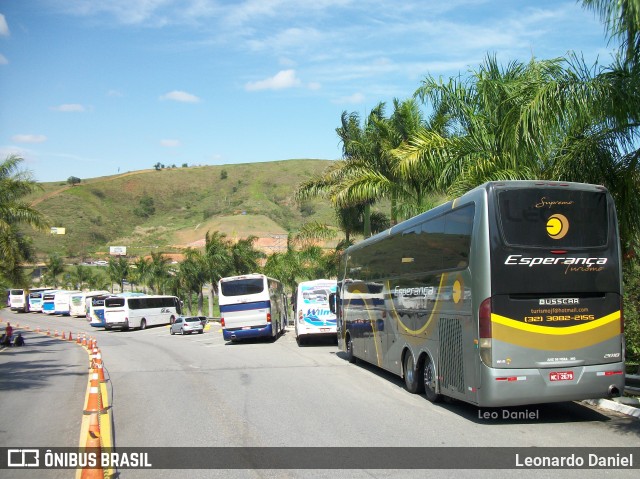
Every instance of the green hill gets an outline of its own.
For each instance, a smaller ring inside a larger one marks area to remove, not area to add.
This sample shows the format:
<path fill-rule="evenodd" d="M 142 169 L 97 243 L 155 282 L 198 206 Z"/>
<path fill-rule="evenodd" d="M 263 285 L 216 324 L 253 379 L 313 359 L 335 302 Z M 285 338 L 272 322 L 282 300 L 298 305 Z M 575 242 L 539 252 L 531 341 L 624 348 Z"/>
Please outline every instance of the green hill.
<path fill-rule="evenodd" d="M 141 170 L 120 175 L 84 180 L 74 187 L 63 183 L 43 183 L 41 192 L 30 199 L 35 207 L 47 216 L 53 226 L 66 229 L 64 235 L 30 232 L 38 255 L 42 259 L 55 252 L 65 257 L 78 259 L 104 257 L 110 246 L 126 246 L 128 255 L 146 255 L 153 251 L 176 252 L 203 241 L 206 231 L 219 231 L 231 238 L 239 238 L 248 236 L 271 237 L 298 230 L 303 223 L 313 221 L 334 224 L 333 209 L 323 200 L 312 200 L 300 205 L 294 200 L 293 196 L 299 184 L 320 173 L 332 163 L 327 160 L 287 160 L 274 162 L 213 166 L 206 166 Z M 144 215 L 153 209 L 153 214 Z"/>

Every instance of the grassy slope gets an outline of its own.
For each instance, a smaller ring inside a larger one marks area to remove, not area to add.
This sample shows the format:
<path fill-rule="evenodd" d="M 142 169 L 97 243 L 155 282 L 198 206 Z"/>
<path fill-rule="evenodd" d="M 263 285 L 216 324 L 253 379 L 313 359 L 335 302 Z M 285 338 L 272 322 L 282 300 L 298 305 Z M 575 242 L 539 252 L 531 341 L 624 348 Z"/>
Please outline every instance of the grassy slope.
<path fill-rule="evenodd" d="M 33 234 L 35 248 L 43 257 L 55 251 L 65 256 L 90 256 L 107 251 L 109 246 L 128 246 L 128 254 L 147 254 L 151 251 L 172 251 L 203 238 L 207 231 L 221 231 L 231 238 L 285 233 L 296 230 L 307 221 L 334 223 L 332 208 L 321 199 L 310 202 L 315 213 L 305 218 L 292 196 L 300 183 L 322 172 L 331 162 L 324 160 L 289 160 L 275 162 L 166 169 L 160 171 L 148 170 L 115 176 L 85 180 L 78 186 L 70 187 L 60 183 L 44 183 L 42 192 L 31 199 L 34 205 L 48 217 L 52 225 L 66 228 L 66 235 Z M 155 214 L 146 219 L 133 214 L 144 194 L 154 199 Z M 226 180 L 222 178 L 223 169 L 227 174 Z"/>

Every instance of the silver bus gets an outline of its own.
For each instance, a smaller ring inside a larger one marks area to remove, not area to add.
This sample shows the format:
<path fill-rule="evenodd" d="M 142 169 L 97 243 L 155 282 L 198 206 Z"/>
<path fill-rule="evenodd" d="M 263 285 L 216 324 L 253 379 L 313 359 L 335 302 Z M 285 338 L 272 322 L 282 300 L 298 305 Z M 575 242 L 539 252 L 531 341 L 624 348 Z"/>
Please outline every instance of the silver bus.
<path fill-rule="evenodd" d="M 624 388 L 624 349 L 620 247 L 614 201 L 604 187 L 586 184 L 528 181 L 487 182 L 456 199 L 406 221 L 345 250 L 338 276 L 338 289 L 331 307 L 337 310 L 338 345 L 352 363 L 358 358 L 402 376 L 410 393 L 424 392 L 433 403 L 445 396 L 481 406 L 496 407 L 619 396 Z"/>

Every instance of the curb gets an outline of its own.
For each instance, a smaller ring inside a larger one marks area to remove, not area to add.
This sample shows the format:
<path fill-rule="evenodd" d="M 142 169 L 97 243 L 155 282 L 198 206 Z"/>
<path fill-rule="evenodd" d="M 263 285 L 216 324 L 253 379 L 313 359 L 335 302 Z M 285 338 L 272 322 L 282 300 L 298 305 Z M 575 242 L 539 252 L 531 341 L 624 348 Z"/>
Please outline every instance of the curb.
<path fill-rule="evenodd" d="M 592 400 L 583 400 L 582 402 L 601 408 L 611 410 L 625 414 L 633 417 L 640 418 L 640 408 L 635 407 L 624 404 L 614 401 L 606 399 L 602 399 Z"/>

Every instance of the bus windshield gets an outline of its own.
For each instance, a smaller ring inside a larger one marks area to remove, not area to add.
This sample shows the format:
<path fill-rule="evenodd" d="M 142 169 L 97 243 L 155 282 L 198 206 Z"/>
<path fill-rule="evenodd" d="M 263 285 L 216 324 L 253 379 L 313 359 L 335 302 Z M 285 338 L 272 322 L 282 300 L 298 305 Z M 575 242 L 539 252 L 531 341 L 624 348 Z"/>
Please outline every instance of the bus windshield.
<path fill-rule="evenodd" d="M 602 225 L 608 225 L 607 199 L 604 192 L 599 193 L 583 191 L 555 189 L 518 189 L 502 189 L 497 195 L 501 230 L 506 244 L 512 246 L 550 248 L 589 248 L 606 246 L 608 229 Z"/>

